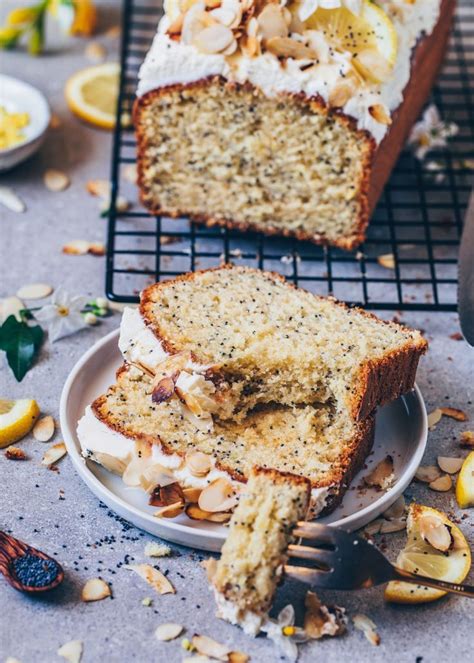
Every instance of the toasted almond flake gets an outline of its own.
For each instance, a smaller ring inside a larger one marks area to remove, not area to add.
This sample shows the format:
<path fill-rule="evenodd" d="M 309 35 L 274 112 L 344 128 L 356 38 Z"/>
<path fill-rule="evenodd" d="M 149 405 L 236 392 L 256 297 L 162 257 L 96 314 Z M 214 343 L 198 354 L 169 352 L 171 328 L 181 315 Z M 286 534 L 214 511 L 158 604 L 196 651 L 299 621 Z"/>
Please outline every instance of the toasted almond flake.
<path fill-rule="evenodd" d="M 224 523 L 229 521 L 231 517 L 231 514 L 226 512 L 211 512 L 202 510 L 198 505 L 194 504 L 188 504 L 185 509 L 186 515 L 190 518 L 194 520 L 198 520 L 214 522 L 219 523 Z"/>
<path fill-rule="evenodd" d="M 198 504 L 203 511 L 213 512 L 226 511 L 234 507 L 237 502 L 237 497 L 230 482 L 223 478 L 219 478 L 214 481 L 205 488 L 204 488 L 199 497 Z"/>
<path fill-rule="evenodd" d="M 334 608 L 330 609 L 326 606 L 322 604 L 316 593 L 308 591 L 305 598 L 305 603 L 304 630 L 309 639 L 319 639 L 325 636 L 336 636 L 342 634 L 345 629 L 344 611 L 340 608 Z"/>
<path fill-rule="evenodd" d="M 183 632 L 184 628 L 182 625 L 175 623 L 165 623 L 158 626 L 155 631 L 155 636 L 158 641 L 169 641 L 173 640 L 179 636 Z"/>
<path fill-rule="evenodd" d="M 237 14 L 230 7 L 222 6 L 211 10 L 210 15 L 223 25 L 227 27 L 231 27 L 232 23 L 236 20 Z"/>
<path fill-rule="evenodd" d="M 144 554 L 149 557 L 165 557 L 171 555 L 172 551 L 170 547 L 164 544 L 161 544 L 157 542 L 148 542 L 145 546 L 144 550 Z"/>
<path fill-rule="evenodd" d="M 96 42 L 92 42 L 86 46 L 85 51 L 85 56 L 90 60 L 97 62 L 103 61 L 106 57 L 107 53 L 106 48 L 101 44 Z"/>
<path fill-rule="evenodd" d="M 390 125 L 392 122 L 391 116 L 387 111 L 385 106 L 381 104 L 376 104 L 369 107 L 369 113 L 378 123 L 386 125 Z"/>
<path fill-rule="evenodd" d="M 434 429 L 437 424 L 441 419 L 442 415 L 442 410 L 439 408 L 437 408 L 428 414 L 428 427 L 430 430 L 434 430 Z"/>
<path fill-rule="evenodd" d="M 47 169 L 44 174 L 43 179 L 45 185 L 50 191 L 55 192 L 59 192 L 63 191 L 68 188 L 70 184 L 70 180 L 67 174 L 59 170 L 55 169 Z"/>
<path fill-rule="evenodd" d="M 183 488 L 183 494 L 186 501 L 186 502 L 191 503 L 197 503 L 202 490 L 201 488 Z"/>
<path fill-rule="evenodd" d="M 27 458 L 26 454 L 23 450 L 18 447 L 14 446 L 9 446 L 6 451 L 5 454 L 6 458 L 10 460 L 21 460 L 19 461 L 27 460 Z"/>
<path fill-rule="evenodd" d="M 59 128 L 62 124 L 62 122 L 60 118 L 56 113 L 52 113 L 49 126 L 50 126 L 50 128 L 54 130 Z"/>
<path fill-rule="evenodd" d="M 42 459 L 41 464 L 49 467 L 54 464 L 62 458 L 67 452 L 66 446 L 63 441 L 52 446 L 47 450 Z"/>
<path fill-rule="evenodd" d="M 183 26 L 184 16 L 183 14 L 180 14 L 170 23 L 167 29 L 167 33 L 171 35 L 180 34 L 182 31 Z"/>
<path fill-rule="evenodd" d="M 123 176 L 125 180 L 133 184 L 136 184 L 138 179 L 138 174 L 137 169 L 135 164 L 127 164 L 124 168 L 122 172 L 123 172 Z"/>
<path fill-rule="evenodd" d="M 202 452 L 197 451 L 192 453 L 186 454 L 185 462 L 187 467 L 192 475 L 196 477 L 204 477 L 210 472 L 212 464 L 211 463 L 211 459 L 209 455 Z"/>
<path fill-rule="evenodd" d="M 422 515 L 419 520 L 420 536 L 427 542 L 436 549 L 442 552 L 447 552 L 453 544 L 454 540 L 451 534 L 450 528 L 439 518 L 433 515 L 427 513 Z"/>
<path fill-rule="evenodd" d="M 405 512 L 406 505 L 405 500 L 403 495 L 400 495 L 394 503 L 382 514 L 384 518 L 389 520 L 394 519 L 398 519 L 402 517 Z"/>
<path fill-rule="evenodd" d="M 443 472 L 450 474 L 454 474 L 460 471 L 464 460 L 463 458 L 438 456 L 437 461 L 440 468 Z"/>
<path fill-rule="evenodd" d="M 5 186 L 0 186 L 0 204 L 7 208 L 9 210 L 16 213 L 21 213 L 25 212 L 26 208 L 25 204 L 12 188 Z"/>
<path fill-rule="evenodd" d="M 214 9 L 221 6 L 222 2 L 222 0 L 205 0 L 205 4 L 207 8 L 212 9 Z"/>
<path fill-rule="evenodd" d="M 48 284 L 44 283 L 33 283 L 22 286 L 16 293 L 19 298 L 26 299 L 42 299 L 50 295 L 53 291 L 53 287 Z"/>
<path fill-rule="evenodd" d="M 170 377 L 165 377 L 160 379 L 154 384 L 152 392 L 152 401 L 158 404 L 169 400 L 173 396 L 175 392 L 175 384 L 174 380 Z"/>
<path fill-rule="evenodd" d="M 289 37 L 273 37 L 266 42 L 266 49 L 278 57 L 283 57 L 297 59 L 302 59 L 317 60 L 317 54 L 315 50 Z"/>
<path fill-rule="evenodd" d="M 381 55 L 379 51 L 374 48 L 369 48 L 357 52 L 357 58 L 352 59 L 355 66 L 359 63 L 362 65 L 363 69 L 370 72 L 372 77 L 376 78 L 381 82 L 388 80 L 392 74 L 392 68 L 389 62 Z"/>
<path fill-rule="evenodd" d="M 48 415 L 39 419 L 36 423 L 33 429 L 33 435 L 36 440 L 42 442 L 46 442 L 50 440 L 54 434 L 55 430 L 55 422 L 53 416 Z"/>
<path fill-rule="evenodd" d="M 196 34 L 192 42 L 193 44 L 200 52 L 209 54 L 218 53 L 228 48 L 234 40 L 234 36 L 231 29 L 219 23 L 206 27 Z"/>
<path fill-rule="evenodd" d="M 164 506 L 155 511 L 153 515 L 158 518 L 174 518 L 180 515 L 184 510 L 184 506 L 185 506 L 183 502 L 176 502 L 176 503 Z"/>
<path fill-rule="evenodd" d="M 441 473 L 438 467 L 434 466 L 419 466 L 415 474 L 416 479 L 421 482 L 430 483 L 440 477 Z"/>
<path fill-rule="evenodd" d="M 102 179 L 98 179 L 96 180 L 89 180 L 86 185 L 86 189 L 91 195 L 102 198 L 108 198 L 110 195 L 110 181 Z"/>
<path fill-rule="evenodd" d="M 442 407 L 440 408 L 442 415 L 452 418 L 458 421 L 467 421 L 468 417 L 466 413 L 459 409 L 450 407 Z"/>
<path fill-rule="evenodd" d="M 402 518 L 387 520 L 383 521 L 380 530 L 380 534 L 386 534 L 401 531 L 406 529 L 406 520 Z"/>
<path fill-rule="evenodd" d="M 21 321 L 21 316 L 19 312 L 26 308 L 24 304 L 17 296 L 11 296 L 0 300 L 0 324 L 2 324 L 8 317 L 13 316 L 19 321 Z"/>
<path fill-rule="evenodd" d="M 277 37 L 288 37 L 288 25 L 283 12 L 283 8 L 278 3 L 268 3 L 263 9 L 257 18 L 260 33 L 264 41 Z"/>
<path fill-rule="evenodd" d="M 452 487 L 452 479 L 449 474 L 445 474 L 440 477 L 429 483 L 429 488 L 438 492 L 445 492 L 449 491 Z"/>
<path fill-rule="evenodd" d="M 465 446 L 470 448 L 474 448 L 474 431 L 464 431 L 461 433 L 461 437 L 460 442 L 461 446 Z"/>
<path fill-rule="evenodd" d="M 176 385 L 175 390 L 176 394 L 192 413 L 198 417 L 200 417 L 205 413 L 198 399 L 194 396 L 188 392 L 184 391 L 177 386 Z"/>
<path fill-rule="evenodd" d="M 109 585 L 103 580 L 99 578 L 88 579 L 82 590 L 81 597 L 82 601 L 87 602 L 92 602 L 101 600 L 111 596 L 111 591 Z"/>
<path fill-rule="evenodd" d="M 178 503 L 184 505 L 185 500 L 182 489 L 178 482 L 174 482 L 163 486 L 156 486 L 151 493 L 149 500 L 149 505 L 162 507 L 174 505 Z"/>
<path fill-rule="evenodd" d="M 349 78 L 345 78 L 338 81 L 332 88 L 330 92 L 328 100 L 330 105 L 334 107 L 339 108 L 343 107 L 347 102 L 353 95 L 355 90 L 355 86 L 353 80 Z"/>
<path fill-rule="evenodd" d="M 387 254 L 383 254 L 377 257 L 377 260 L 378 264 L 387 269 L 395 269 L 395 258 L 393 253 L 389 253 Z"/>
<path fill-rule="evenodd" d="M 83 649 L 83 645 L 82 641 L 78 640 L 73 640 L 68 642 L 63 645 L 58 649 L 57 654 L 62 657 L 70 663 L 80 663 L 82 657 Z"/>
<path fill-rule="evenodd" d="M 83 240 L 72 240 L 62 247 L 62 251 L 64 254 L 71 255 L 84 255 L 88 253 L 90 246 L 90 242 Z"/>
<path fill-rule="evenodd" d="M 389 488 L 393 481 L 394 477 L 394 473 L 393 458 L 388 454 L 383 460 L 379 462 L 373 470 L 367 475 L 363 479 L 366 485 L 370 487 L 381 488 L 379 489 L 385 490 Z"/>
<path fill-rule="evenodd" d="M 123 568 L 134 571 L 136 573 L 143 579 L 154 589 L 161 594 L 177 593 L 175 589 L 171 583 L 163 573 L 148 564 L 139 564 L 137 565 L 124 565 Z"/>
<path fill-rule="evenodd" d="M 232 651 L 229 646 L 221 644 L 209 637 L 204 635 L 194 635 L 192 639 L 192 644 L 193 646 L 199 654 L 221 661 L 228 661 L 228 654 Z"/>
<path fill-rule="evenodd" d="M 95 242 L 97 243 L 90 243 L 88 250 L 88 253 L 95 256 L 104 256 L 106 252 L 105 246 L 103 243 L 99 243 Z"/>
<path fill-rule="evenodd" d="M 362 631 L 367 639 L 372 645 L 377 646 L 380 644 L 380 637 L 376 631 L 376 626 L 374 622 L 364 614 L 357 614 L 353 616 L 353 621 L 355 628 Z"/>
<path fill-rule="evenodd" d="M 250 657 L 246 654 L 242 652 L 238 651 L 231 651 L 228 655 L 227 659 L 228 663 L 246 663 L 250 661 Z"/>

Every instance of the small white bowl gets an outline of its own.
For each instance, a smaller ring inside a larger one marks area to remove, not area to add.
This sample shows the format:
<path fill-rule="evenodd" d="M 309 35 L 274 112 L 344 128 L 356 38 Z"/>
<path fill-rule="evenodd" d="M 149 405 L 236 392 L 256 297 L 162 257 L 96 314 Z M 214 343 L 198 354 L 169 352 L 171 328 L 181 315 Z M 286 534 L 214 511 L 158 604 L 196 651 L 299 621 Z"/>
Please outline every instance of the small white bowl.
<path fill-rule="evenodd" d="M 38 150 L 44 140 L 51 118 L 50 108 L 43 94 L 31 85 L 11 76 L 0 74 L 0 104 L 10 113 L 27 113 L 29 117 L 29 123 L 22 131 L 25 137 L 24 141 L 6 149 L 0 149 L 0 172 L 10 169 L 28 158 Z"/>

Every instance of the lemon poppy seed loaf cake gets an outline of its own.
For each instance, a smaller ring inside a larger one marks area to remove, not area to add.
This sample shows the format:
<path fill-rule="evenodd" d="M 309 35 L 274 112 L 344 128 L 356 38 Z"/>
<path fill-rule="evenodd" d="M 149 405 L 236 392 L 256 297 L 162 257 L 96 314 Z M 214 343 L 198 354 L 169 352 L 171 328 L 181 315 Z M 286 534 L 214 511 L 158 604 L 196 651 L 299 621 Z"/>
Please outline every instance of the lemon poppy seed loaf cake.
<path fill-rule="evenodd" d="M 199 222 L 290 236 L 349 249 L 363 241 L 368 220 L 403 144 L 426 99 L 443 57 L 455 4 L 455 0 L 303 0 L 299 2 L 262 0 L 165 0 L 165 14 L 142 68 L 134 111 L 138 148 L 138 178 L 142 200 L 152 213 L 173 216 L 186 215 Z"/>
<path fill-rule="evenodd" d="M 197 414 L 209 413 L 220 419 L 242 419 L 251 411 L 273 403 L 293 407 L 317 404 L 329 407 L 334 413 L 355 421 L 365 419 L 377 406 L 385 404 L 413 388 L 419 358 L 428 345 L 419 332 L 381 320 L 359 309 L 351 309 L 333 299 L 320 297 L 290 285 L 281 275 L 243 267 L 224 266 L 219 268 L 188 274 L 149 287 L 142 293 L 140 311 L 125 313 L 120 346 L 126 360 L 140 362 L 156 373 L 156 400 L 165 399 L 177 388 L 178 392 Z M 148 350 L 157 344 L 163 354 L 159 359 Z M 144 335 L 148 336 L 142 347 Z"/>

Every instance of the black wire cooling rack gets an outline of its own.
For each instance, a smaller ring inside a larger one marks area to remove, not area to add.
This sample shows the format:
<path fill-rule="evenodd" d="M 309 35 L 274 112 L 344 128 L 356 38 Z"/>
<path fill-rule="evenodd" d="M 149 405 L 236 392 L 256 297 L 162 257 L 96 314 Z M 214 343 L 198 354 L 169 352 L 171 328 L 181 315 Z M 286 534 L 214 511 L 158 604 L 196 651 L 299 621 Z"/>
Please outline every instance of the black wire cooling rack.
<path fill-rule="evenodd" d="M 136 202 L 127 212 L 119 212 L 118 196 L 138 201 L 136 187 L 129 181 L 135 158 L 135 141 L 132 129 L 123 129 L 117 122 L 112 159 L 112 201 L 109 214 L 106 289 L 109 299 L 120 302 L 136 302 L 141 289 L 151 283 L 188 271 L 216 266 L 224 261 L 278 271 L 294 282 L 317 294 L 331 294 L 347 302 L 374 309 L 455 311 L 456 307 L 457 281 L 457 257 L 464 213 L 469 196 L 474 157 L 474 7 L 471 0 L 460 3 L 447 57 L 430 103 L 435 103 L 443 119 L 457 124 L 460 132 L 449 140 L 449 149 L 430 154 L 431 165 L 426 161 L 421 164 L 407 150 L 403 152 L 372 218 L 366 242 L 352 253 L 301 242 L 215 228 L 208 229 L 183 219 L 152 217 Z M 138 70 L 155 33 L 160 11 L 155 0 L 124 0 L 121 60 L 122 66 L 118 117 L 130 112 L 136 86 Z M 378 256 L 392 253 L 395 260 L 394 270 L 379 265 Z"/>

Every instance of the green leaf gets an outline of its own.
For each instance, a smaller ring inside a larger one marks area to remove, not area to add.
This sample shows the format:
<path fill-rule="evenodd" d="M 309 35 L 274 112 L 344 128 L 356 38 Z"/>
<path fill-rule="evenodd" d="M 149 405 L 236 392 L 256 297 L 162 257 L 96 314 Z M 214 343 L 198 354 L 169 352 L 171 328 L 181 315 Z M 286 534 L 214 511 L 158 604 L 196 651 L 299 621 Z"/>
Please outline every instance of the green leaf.
<path fill-rule="evenodd" d="M 13 315 L 8 317 L 0 328 L 0 349 L 6 352 L 7 360 L 18 382 L 20 382 L 31 367 L 36 356 L 41 346 L 44 334 L 42 328 L 38 325 L 31 327 L 24 321 L 20 322 Z"/>

